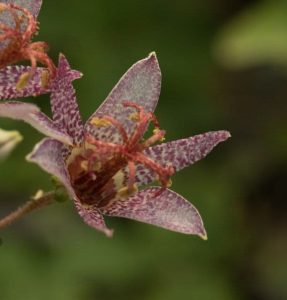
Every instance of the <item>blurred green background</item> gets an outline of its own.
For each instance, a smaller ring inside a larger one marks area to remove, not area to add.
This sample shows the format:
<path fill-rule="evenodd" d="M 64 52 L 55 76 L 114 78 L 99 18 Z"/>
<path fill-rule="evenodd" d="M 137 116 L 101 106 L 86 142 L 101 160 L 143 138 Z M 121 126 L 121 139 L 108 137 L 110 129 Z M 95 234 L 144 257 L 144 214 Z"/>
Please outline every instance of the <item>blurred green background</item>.
<path fill-rule="evenodd" d="M 287 216 L 286 193 L 287 171 L 287 1 L 207 0 L 160 0 L 146 1 L 124 0 L 120 1 L 98 0 L 70 1 L 45 0 L 40 15 L 40 35 L 35 39 L 49 41 L 51 55 L 56 61 L 59 52 L 64 52 L 74 68 L 84 72 L 84 77 L 74 83 L 82 115 L 85 120 L 99 105 L 123 73 L 136 61 L 148 55 L 152 50 L 157 52 L 163 76 L 162 93 L 156 113 L 170 140 L 189 136 L 211 130 L 226 129 L 232 132 L 232 139 L 219 145 L 206 159 L 175 175 L 173 189 L 189 199 L 199 210 L 204 220 L 209 238 L 207 243 L 196 237 L 183 235 L 123 219 L 107 219 L 108 225 L 116 230 L 114 238 L 108 239 L 85 225 L 75 211 L 71 201 L 54 205 L 30 215 L 0 233 L 3 242 L 0 248 L 0 299 L 7 300 L 27 299 L 32 300 L 107 300 L 118 299 L 161 300 L 188 299 L 211 300 L 279 300 L 287 299 Z M 40 134 L 23 123 L 2 119 L 0 127 L 6 129 L 18 129 L 26 138 L 0 167 L 0 215 L 4 216 L 23 202 L 40 188 L 47 190 L 52 187 L 49 176 L 36 166 L 25 162 L 24 157 L 41 138 Z M 26 101 L 36 101 L 44 111 L 49 112 L 48 95 Z"/>

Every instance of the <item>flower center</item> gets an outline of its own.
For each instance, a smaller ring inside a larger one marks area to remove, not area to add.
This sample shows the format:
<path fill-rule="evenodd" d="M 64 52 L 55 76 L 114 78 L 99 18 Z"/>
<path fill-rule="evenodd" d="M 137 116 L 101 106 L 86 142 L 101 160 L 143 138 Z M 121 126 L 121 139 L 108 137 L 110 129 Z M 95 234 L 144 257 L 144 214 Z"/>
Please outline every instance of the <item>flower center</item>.
<path fill-rule="evenodd" d="M 83 204 L 91 205 L 95 204 L 99 207 L 106 206 L 112 201 L 132 195 L 137 191 L 137 173 L 138 163 L 156 174 L 157 178 L 164 189 L 170 185 L 170 177 L 174 172 L 173 166 L 165 166 L 161 165 L 146 155 L 143 151 L 155 143 L 164 139 L 165 131 L 161 130 L 158 122 L 154 114 L 145 111 L 143 107 L 131 102 L 124 101 L 123 106 L 133 108 L 135 111 L 128 118 L 134 122 L 134 129 L 132 133 L 128 134 L 123 125 L 118 121 L 110 116 L 96 117 L 91 120 L 91 124 L 99 128 L 112 126 L 116 128 L 122 139 L 122 143 L 113 143 L 100 140 L 89 134 L 86 134 L 84 145 L 80 148 L 74 148 L 70 156 L 67 161 L 68 169 L 72 183 L 77 195 Z M 143 135 L 150 121 L 155 127 L 151 136 L 145 140 L 142 140 Z"/>

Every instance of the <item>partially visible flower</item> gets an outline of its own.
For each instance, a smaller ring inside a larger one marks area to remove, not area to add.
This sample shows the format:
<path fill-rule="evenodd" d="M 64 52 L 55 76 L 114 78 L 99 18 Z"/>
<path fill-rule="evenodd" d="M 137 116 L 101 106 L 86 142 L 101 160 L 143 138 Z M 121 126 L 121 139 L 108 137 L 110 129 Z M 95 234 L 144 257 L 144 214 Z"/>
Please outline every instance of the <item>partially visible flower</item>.
<path fill-rule="evenodd" d="M 19 142 L 23 139 L 21 135 L 18 131 L 8 131 L 1 129 L 0 130 L 0 161 L 6 158 Z"/>
<path fill-rule="evenodd" d="M 111 236 L 113 231 L 106 227 L 103 215 L 124 217 L 144 222 L 182 233 L 194 234 L 206 239 L 206 234 L 201 217 L 195 207 L 181 196 L 169 189 L 171 182 L 170 177 L 177 171 L 203 158 L 219 143 L 230 137 L 229 131 L 208 132 L 188 138 L 155 145 L 164 139 L 165 131 L 161 129 L 153 112 L 156 106 L 160 92 L 161 75 L 156 56 L 153 52 L 146 58 L 134 64 L 120 80 L 99 108 L 83 126 L 73 88 L 71 83 L 76 77 L 65 58 L 61 55 L 56 76 L 51 85 L 51 101 L 53 116 L 53 122 L 34 105 L 17 102 L 0 103 L 0 116 L 24 120 L 52 138 L 47 138 L 38 143 L 27 159 L 36 163 L 49 173 L 58 178 L 74 201 L 80 215 L 88 225 Z M 142 139 L 150 122 L 154 124 L 153 134 L 148 139 Z M 160 186 L 148 186 L 158 182 Z"/>
<path fill-rule="evenodd" d="M 45 42 L 31 42 L 32 37 L 36 34 L 38 29 L 37 16 L 41 7 L 42 1 L 40 0 L 29 0 L 25 1 L 21 0 L 8 0 L 0 2 L 0 67 L 2 75 L 10 72 L 14 69 L 19 71 L 21 68 L 22 73 L 18 74 L 16 85 L 17 90 L 23 89 L 36 72 L 37 62 L 39 62 L 48 68 L 41 71 L 40 81 L 43 88 L 48 84 L 49 78 L 54 76 L 56 69 L 52 61 L 46 52 L 48 49 L 48 44 Z M 27 71 L 25 67 L 18 67 L 11 68 L 10 65 L 18 62 L 22 60 L 29 60 L 31 63 L 31 67 Z"/>

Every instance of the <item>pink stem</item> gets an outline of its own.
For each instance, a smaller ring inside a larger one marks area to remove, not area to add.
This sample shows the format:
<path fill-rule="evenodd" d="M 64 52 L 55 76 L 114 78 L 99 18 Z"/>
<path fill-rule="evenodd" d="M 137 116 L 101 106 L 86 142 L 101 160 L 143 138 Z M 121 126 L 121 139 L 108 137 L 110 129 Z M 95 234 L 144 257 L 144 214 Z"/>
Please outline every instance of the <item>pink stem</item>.
<path fill-rule="evenodd" d="M 23 205 L 19 207 L 14 211 L 2 219 L 0 221 L 0 229 L 4 228 L 18 220 L 28 213 L 32 211 L 46 206 L 54 202 L 54 192 L 48 192 L 39 198 L 35 199 L 32 199 L 28 201 Z"/>

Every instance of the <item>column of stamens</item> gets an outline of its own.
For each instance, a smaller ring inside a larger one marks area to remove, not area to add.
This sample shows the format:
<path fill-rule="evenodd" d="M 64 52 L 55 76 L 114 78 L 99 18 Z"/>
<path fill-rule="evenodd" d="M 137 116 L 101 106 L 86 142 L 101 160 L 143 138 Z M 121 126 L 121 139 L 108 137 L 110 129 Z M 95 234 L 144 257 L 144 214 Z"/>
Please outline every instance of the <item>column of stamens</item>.
<path fill-rule="evenodd" d="M 53 63 L 53 62 L 46 53 L 48 46 L 46 42 L 40 42 L 30 43 L 31 38 L 37 31 L 37 21 L 33 15 L 26 9 L 14 4 L 0 4 L 0 13 L 5 10 L 10 12 L 13 16 L 15 25 L 13 29 L 4 24 L 0 24 L 2 31 L 7 31 L 1 36 L 0 34 L 0 41 L 4 40 L 11 39 L 11 43 L 3 51 L 3 60 L 0 67 L 4 67 L 8 65 L 16 62 L 19 60 L 30 60 L 31 64 L 31 70 L 22 74 L 21 75 L 15 87 L 20 90 L 25 87 L 29 79 L 34 75 L 37 65 L 37 61 L 48 67 L 49 72 L 49 76 L 44 72 L 44 79 L 42 83 L 43 87 L 48 83 L 49 78 L 54 76 L 56 72 L 56 68 Z M 21 25 L 27 22 L 24 32 L 21 32 Z M 20 15 L 16 12 L 23 13 Z M 11 44 L 14 40 L 15 44 Z"/>
<path fill-rule="evenodd" d="M 134 131 L 128 139 L 126 131 L 121 123 L 113 118 L 108 116 L 105 116 L 96 121 L 99 125 L 101 120 L 108 121 L 108 123 L 101 123 L 103 125 L 107 126 L 107 124 L 113 125 L 117 128 L 123 139 L 123 145 L 100 141 L 89 135 L 87 135 L 87 141 L 92 144 L 100 148 L 106 148 L 125 157 L 127 161 L 127 165 L 129 172 L 129 177 L 127 186 L 130 191 L 134 189 L 136 178 L 136 169 L 135 162 L 141 163 L 151 170 L 155 172 L 158 176 L 159 181 L 165 189 L 170 184 L 170 177 L 174 172 L 174 168 L 171 166 L 164 167 L 142 153 L 142 151 L 157 142 L 163 140 L 166 131 L 160 129 L 159 122 L 153 113 L 148 112 L 147 113 L 143 107 L 132 102 L 124 101 L 123 104 L 126 107 L 130 107 L 135 108 L 138 112 L 138 116 L 134 119 L 137 124 Z M 153 135 L 142 143 L 138 143 L 142 137 L 147 126 L 150 121 L 154 123 L 155 127 Z"/>
<path fill-rule="evenodd" d="M 128 107 L 135 108 L 137 112 L 137 118 L 134 118 L 135 122 L 137 122 L 137 124 L 133 134 L 130 138 L 129 141 L 129 145 L 130 147 L 134 147 L 139 144 L 139 142 L 144 134 L 149 123 L 150 122 L 154 123 L 155 129 L 159 130 L 160 126 L 158 121 L 154 114 L 150 112 L 146 112 L 144 108 L 142 106 L 138 105 L 135 103 L 127 101 L 124 101 L 123 104 L 124 107 Z"/>

